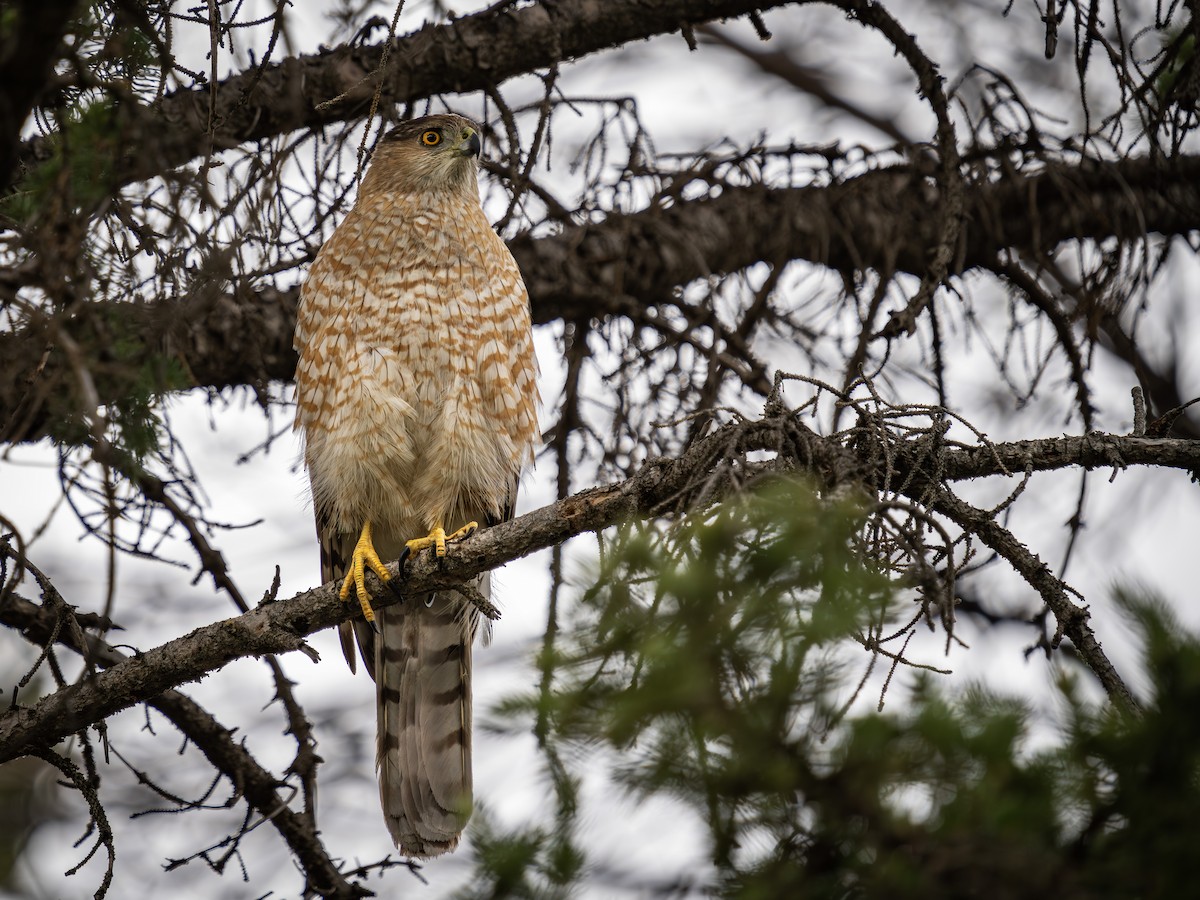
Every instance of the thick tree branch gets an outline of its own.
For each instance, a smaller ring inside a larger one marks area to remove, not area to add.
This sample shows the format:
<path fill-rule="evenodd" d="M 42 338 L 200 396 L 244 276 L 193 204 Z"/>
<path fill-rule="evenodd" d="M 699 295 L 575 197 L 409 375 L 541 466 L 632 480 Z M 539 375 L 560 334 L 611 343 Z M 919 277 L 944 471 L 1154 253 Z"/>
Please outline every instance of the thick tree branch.
<path fill-rule="evenodd" d="M 1041 472 L 1076 467 L 1087 469 L 1123 469 L 1129 466 L 1150 466 L 1158 468 L 1172 468 L 1192 473 L 1200 480 L 1200 440 L 1141 437 L 1096 433 L 1079 436 L 1018 441 L 945 451 L 939 461 L 939 473 L 946 481 L 958 481 L 1003 474 L 1018 475 L 1026 471 Z"/>
<path fill-rule="evenodd" d="M 834 438 L 819 437 L 791 415 L 728 425 L 692 445 L 679 459 L 650 461 L 638 474 L 616 485 L 591 489 L 475 535 L 456 545 L 454 552 L 438 562 L 424 555 L 406 566 L 402 582 L 409 593 L 421 593 L 459 585 L 477 574 L 582 533 L 596 531 L 626 520 L 667 514 L 720 499 L 759 470 L 745 463 L 743 454 L 755 450 L 775 451 L 779 469 L 808 471 L 827 485 L 857 484 L 874 491 L 869 475 L 874 466 Z M 282 601 L 264 604 L 243 615 L 212 624 L 115 665 L 93 678 L 58 691 L 29 708 L 14 708 L 0 716 L 0 763 L 24 754 L 34 747 L 49 745 L 120 710 L 197 679 L 239 657 L 299 650 L 306 635 L 343 621 L 354 611 L 339 599 L 335 582 Z M 1145 463 L 1200 472 L 1200 441 L 1100 435 L 964 449 L 944 448 L 938 460 L 922 459 L 918 448 L 897 444 L 895 476 L 919 502 L 929 502 L 929 485 L 939 484 L 930 472 L 952 473 L 952 479 L 1079 466 L 1088 468 Z M 1086 663 L 1109 684 L 1119 680 L 1097 643 L 1075 643 Z M 1061 609 L 1051 605 L 1064 631 L 1074 639 L 1079 609 L 1066 600 Z M 385 590 L 376 593 L 378 607 L 398 601 Z M 963 512 L 942 504 L 952 519 Z M 1044 595 L 1037 580 L 1030 583 Z"/>
<path fill-rule="evenodd" d="M 377 75 L 384 47 L 347 44 L 313 55 L 299 56 L 223 79 L 217 83 L 169 93 L 154 109 L 143 107 L 129 115 L 153 124 L 154 145 L 140 144 L 115 164 L 113 187 L 159 175 L 215 148 L 219 150 L 301 129 L 346 121 L 366 114 L 377 82 L 382 81 L 382 102 L 393 104 L 415 101 L 438 94 L 470 92 L 496 86 L 508 79 L 614 47 L 678 30 L 682 26 L 735 17 L 784 5 L 788 0 L 606 0 L 561 0 L 513 9 L 505 5 L 441 25 L 427 26 L 395 41 L 384 73 Z M 29 169 L 53 155 L 52 139 L 34 138 L 23 146 L 20 160 Z"/>
<path fill-rule="evenodd" d="M 900 169 L 871 173 L 826 187 L 775 189 L 761 187 L 727 188 L 717 197 L 611 216 L 602 222 L 567 228 L 552 237 L 519 236 L 510 243 L 529 287 L 535 322 L 600 318 L 671 298 L 673 289 L 699 278 L 738 270 L 759 261 L 805 260 L 849 273 L 865 268 L 923 273 L 929 248 L 936 243 L 935 224 L 922 214 L 930 206 L 929 183 Z M 1152 231 L 1169 236 L 1200 230 L 1200 155 L 1165 163 L 1147 158 L 1048 166 L 1036 175 L 980 185 L 968 194 L 967 218 L 953 271 L 957 273 L 992 264 L 999 246 L 1046 253 L 1065 240 L 1117 238 L 1132 241 Z M 291 345 L 298 292 L 267 289 L 148 304 L 104 303 L 73 310 L 69 327 L 80 346 L 108 347 L 116 337 L 139 336 L 144 358 L 128 358 L 93 374 L 106 401 L 124 396 L 133 382 L 144 384 L 147 366 L 172 359 L 201 386 L 260 385 L 293 377 L 295 358 Z M 36 439 L 63 409 L 72 382 L 54 374 L 66 365 L 54 348 L 57 322 L 47 320 L 16 334 L 0 334 L 0 439 Z"/>

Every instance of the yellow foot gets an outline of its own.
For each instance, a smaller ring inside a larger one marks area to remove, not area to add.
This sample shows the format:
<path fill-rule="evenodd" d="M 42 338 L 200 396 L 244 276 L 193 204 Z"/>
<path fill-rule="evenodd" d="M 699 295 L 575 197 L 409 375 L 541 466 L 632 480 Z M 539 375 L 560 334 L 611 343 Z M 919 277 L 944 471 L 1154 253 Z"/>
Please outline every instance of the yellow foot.
<path fill-rule="evenodd" d="M 368 567 L 385 583 L 390 580 L 390 576 L 374 547 L 371 536 L 371 522 L 366 522 L 354 549 L 349 570 L 338 595 L 344 601 L 348 601 L 352 585 L 355 589 L 365 620 L 373 624 L 375 620 L 375 615 L 370 604 L 370 595 L 365 584 L 365 571 Z"/>
<path fill-rule="evenodd" d="M 405 558 L 422 550 L 431 547 L 435 547 L 435 555 L 440 558 L 445 556 L 447 542 L 464 538 L 473 533 L 478 527 L 478 523 L 473 521 L 448 535 L 440 525 L 434 527 L 426 537 L 410 540 L 406 542 Z"/>

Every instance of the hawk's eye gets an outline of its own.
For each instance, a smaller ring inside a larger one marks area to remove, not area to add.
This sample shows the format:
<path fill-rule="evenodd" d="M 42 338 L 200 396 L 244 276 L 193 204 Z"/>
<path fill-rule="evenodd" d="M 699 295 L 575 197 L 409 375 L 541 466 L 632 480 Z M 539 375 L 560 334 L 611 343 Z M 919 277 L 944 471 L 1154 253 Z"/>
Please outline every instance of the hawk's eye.
<path fill-rule="evenodd" d="M 435 130 L 430 130 L 423 133 L 420 138 L 421 143 L 427 146 L 432 147 L 438 145 L 442 139 L 441 134 Z"/>

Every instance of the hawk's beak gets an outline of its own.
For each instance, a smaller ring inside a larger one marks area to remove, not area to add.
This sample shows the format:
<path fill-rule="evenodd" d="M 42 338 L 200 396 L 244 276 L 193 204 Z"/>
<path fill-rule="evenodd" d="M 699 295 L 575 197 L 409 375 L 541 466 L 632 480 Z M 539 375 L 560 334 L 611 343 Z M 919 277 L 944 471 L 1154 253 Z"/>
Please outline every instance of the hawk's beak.
<path fill-rule="evenodd" d="M 465 156 L 476 157 L 480 155 L 482 147 L 481 139 L 478 133 L 473 129 L 466 129 L 457 149 L 461 155 Z"/>

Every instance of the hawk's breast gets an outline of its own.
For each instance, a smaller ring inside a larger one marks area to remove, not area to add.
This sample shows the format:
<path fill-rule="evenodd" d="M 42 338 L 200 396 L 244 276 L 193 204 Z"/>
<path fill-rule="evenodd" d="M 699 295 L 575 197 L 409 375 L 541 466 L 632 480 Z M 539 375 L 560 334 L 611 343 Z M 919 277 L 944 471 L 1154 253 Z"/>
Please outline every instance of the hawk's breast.
<path fill-rule="evenodd" d="M 515 262 L 476 204 L 460 203 L 457 215 L 447 215 L 447 205 L 412 204 L 402 196 L 383 194 L 359 204 L 322 249 L 303 288 L 297 333 L 298 424 L 305 433 L 307 458 L 317 507 L 346 530 L 357 530 L 365 519 L 380 522 L 419 519 L 456 528 L 455 510 L 472 509 L 498 513 L 507 502 L 536 440 L 536 373 L 526 292 Z"/>

